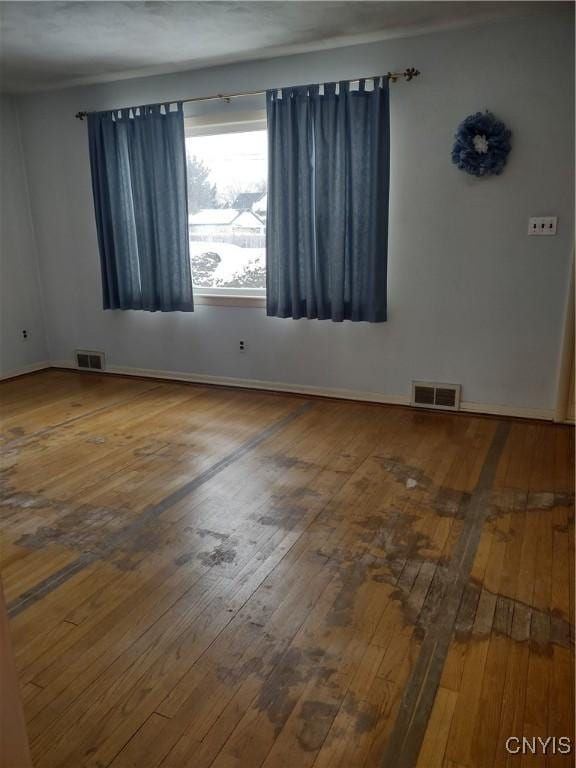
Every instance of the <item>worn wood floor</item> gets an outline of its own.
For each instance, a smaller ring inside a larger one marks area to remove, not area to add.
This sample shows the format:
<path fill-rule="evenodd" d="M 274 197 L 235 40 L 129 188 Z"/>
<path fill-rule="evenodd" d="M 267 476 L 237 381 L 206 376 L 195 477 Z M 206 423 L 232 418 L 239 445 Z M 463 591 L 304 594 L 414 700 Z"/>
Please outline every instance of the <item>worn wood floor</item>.
<path fill-rule="evenodd" d="M 573 718 L 573 430 L 568 427 L 223 389 L 50 370 L 0 384 L 2 571 L 35 768 L 376 768 L 475 768 L 573 765 L 573 755 L 509 756 L 503 747 L 507 736 L 572 736 Z"/>

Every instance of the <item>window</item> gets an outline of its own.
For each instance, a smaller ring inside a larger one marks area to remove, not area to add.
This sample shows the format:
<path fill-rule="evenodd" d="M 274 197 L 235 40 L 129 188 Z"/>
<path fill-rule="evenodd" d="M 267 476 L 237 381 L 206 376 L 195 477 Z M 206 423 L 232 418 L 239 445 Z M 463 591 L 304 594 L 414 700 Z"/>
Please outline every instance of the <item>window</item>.
<path fill-rule="evenodd" d="M 187 119 L 186 128 L 190 255 L 195 298 L 223 299 L 227 298 L 258 297 L 263 304 L 265 292 L 265 263 L 267 155 L 267 135 L 264 114 L 260 112 L 250 114 L 250 119 L 212 124 Z M 209 299 L 206 303 L 222 303 Z"/>

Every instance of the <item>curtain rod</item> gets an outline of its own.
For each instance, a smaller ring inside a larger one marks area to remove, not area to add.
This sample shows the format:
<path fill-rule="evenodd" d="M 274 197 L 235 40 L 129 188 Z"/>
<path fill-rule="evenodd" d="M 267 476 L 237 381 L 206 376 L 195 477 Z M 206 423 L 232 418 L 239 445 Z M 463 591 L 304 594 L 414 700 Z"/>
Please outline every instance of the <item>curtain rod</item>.
<path fill-rule="evenodd" d="M 177 99 L 169 101 L 179 101 L 183 103 L 204 101 L 221 100 L 228 102 L 234 98 L 261 95 L 265 94 L 267 90 L 259 90 L 240 93 L 224 94 L 219 94 L 211 96 L 199 97 L 193 97 L 186 99 Z M 396 82 L 401 78 L 408 82 L 420 74 L 419 70 L 413 67 L 409 67 L 402 72 L 388 72 L 385 76 L 390 82 Z M 81 111 L 76 113 L 75 117 L 80 120 L 84 120 L 88 113 L 87 111 Z M 368 80 L 376 80 L 383 75 L 361 78 Z M 125 107 L 122 109 L 134 109 L 138 107 Z M 352 83 L 358 82 L 359 79 L 349 81 Z"/>

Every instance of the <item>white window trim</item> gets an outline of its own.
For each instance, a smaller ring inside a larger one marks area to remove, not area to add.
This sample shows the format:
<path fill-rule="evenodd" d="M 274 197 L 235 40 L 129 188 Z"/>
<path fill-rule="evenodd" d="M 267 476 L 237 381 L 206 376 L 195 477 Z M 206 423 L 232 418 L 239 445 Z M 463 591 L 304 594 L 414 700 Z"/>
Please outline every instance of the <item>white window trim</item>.
<path fill-rule="evenodd" d="M 225 306 L 234 307 L 262 308 L 266 306 L 266 299 L 264 290 L 262 290 L 262 295 L 222 295 L 198 293 L 194 292 L 194 301 L 195 305 Z"/>
<path fill-rule="evenodd" d="M 211 135 L 223 133 L 243 132 L 253 130 L 265 130 L 267 126 L 265 109 L 242 111 L 232 111 L 227 115 L 206 115 L 185 117 L 185 133 L 186 137 Z M 266 294 L 265 289 L 251 288 L 212 288 L 200 287 L 194 289 L 194 303 L 200 305 L 263 308 L 266 304 Z"/>
<path fill-rule="evenodd" d="M 194 294 L 194 301 L 200 304 L 220 306 L 261 307 L 266 305 L 265 289 L 261 289 L 232 287 L 224 287 L 220 288 L 199 288 L 197 293 Z"/>
<path fill-rule="evenodd" d="M 185 136 L 187 137 L 212 135 L 222 133 L 244 132 L 248 131 L 263 130 L 267 129 L 266 110 L 251 110 L 242 112 L 231 112 L 228 116 L 222 115 L 214 116 L 206 115 L 191 117 L 185 117 Z"/>

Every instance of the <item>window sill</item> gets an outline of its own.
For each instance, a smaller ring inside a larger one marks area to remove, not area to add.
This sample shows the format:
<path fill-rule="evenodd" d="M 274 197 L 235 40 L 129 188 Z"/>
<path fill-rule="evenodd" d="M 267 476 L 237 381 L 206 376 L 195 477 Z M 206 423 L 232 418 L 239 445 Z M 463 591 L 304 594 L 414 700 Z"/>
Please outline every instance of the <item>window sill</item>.
<path fill-rule="evenodd" d="M 264 308 L 266 304 L 266 298 L 263 296 L 240 296 L 222 295 L 194 294 L 194 303 L 198 305 L 224 306 L 229 307 L 239 307 Z"/>

